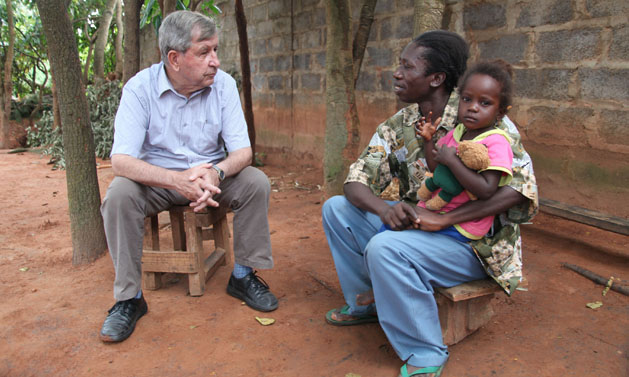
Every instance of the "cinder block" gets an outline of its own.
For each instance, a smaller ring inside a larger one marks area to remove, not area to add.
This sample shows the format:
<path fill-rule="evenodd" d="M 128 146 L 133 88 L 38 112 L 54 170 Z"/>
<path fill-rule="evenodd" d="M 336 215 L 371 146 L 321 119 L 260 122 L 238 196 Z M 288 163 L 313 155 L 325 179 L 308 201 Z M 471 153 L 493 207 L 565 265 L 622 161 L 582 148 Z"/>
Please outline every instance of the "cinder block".
<path fill-rule="evenodd" d="M 321 88 L 321 75 L 317 74 L 313 74 L 307 73 L 301 75 L 301 85 L 303 89 L 314 90 L 320 90 Z"/>
<path fill-rule="evenodd" d="M 293 60 L 293 66 L 295 70 L 309 70 L 310 68 L 310 64 L 311 54 L 305 53 L 307 54 L 298 54 L 294 55 Z"/>
<path fill-rule="evenodd" d="M 604 17 L 625 14 L 629 13 L 629 3 L 625 0 L 586 0 L 585 4 L 587 12 L 592 17 Z"/>
<path fill-rule="evenodd" d="M 478 43 L 480 54 L 482 60 L 487 60 L 500 58 L 512 64 L 518 63 L 525 59 L 525 53 L 527 52 L 528 40 L 528 36 L 524 34 L 514 34 L 512 35 L 505 35 L 496 39 L 491 40 Z"/>
<path fill-rule="evenodd" d="M 506 4 L 495 4 L 481 3 L 479 4 L 466 4 L 463 13 L 463 20 L 465 29 L 480 30 L 487 29 L 500 28 L 506 26 Z"/>
<path fill-rule="evenodd" d="M 608 55 L 610 59 L 615 60 L 621 60 L 625 61 L 625 62 L 629 60 L 629 29 L 626 23 L 612 29 L 612 39 Z"/>
<path fill-rule="evenodd" d="M 606 99 L 616 101 L 629 100 L 629 91 L 626 89 L 629 88 L 629 69 L 598 69 L 584 68 L 579 70 L 579 78 L 581 85 L 581 90 L 580 94 L 583 99 Z"/>
<path fill-rule="evenodd" d="M 288 55 L 280 55 L 275 58 L 275 70 L 280 72 L 289 70 L 290 69 L 291 57 Z"/>
<path fill-rule="evenodd" d="M 367 57 L 366 66 L 372 66 L 387 67 L 391 66 L 393 59 L 392 57 L 393 51 L 389 48 L 371 47 L 367 47 Z"/>
<path fill-rule="evenodd" d="M 514 71 L 515 94 L 519 97 L 539 99 L 568 100 L 570 96 L 568 91 L 570 83 L 574 70 L 560 69 L 519 69 Z"/>
<path fill-rule="evenodd" d="M 528 112 L 530 121 L 526 128 L 527 137 L 541 144 L 560 146 L 560 145 L 577 146 L 587 147 L 587 138 L 585 125 L 590 122 L 595 113 L 592 109 L 582 108 L 559 108 L 543 106 L 537 106 L 529 109 Z"/>
<path fill-rule="evenodd" d="M 268 57 L 262 57 L 259 61 L 259 71 L 263 73 L 266 72 L 270 72 L 274 70 L 274 57 L 270 57 L 266 56 Z"/>
<path fill-rule="evenodd" d="M 393 37 L 399 39 L 409 39 L 413 37 L 413 33 L 414 21 L 412 15 L 400 16 L 402 17 L 397 18 L 397 26 Z"/>
<path fill-rule="evenodd" d="M 272 75 L 274 76 L 269 76 L 268 80 L 269 90 L 273 91 L 276 90 L 280 90 L 284 89 L 284 79 L 282 76 L 276 75 Z"/>
<path fill-rule="evenodd" d="M 358 80 L 356 84 L 356 89 L 360 91 L 365 91 L 372 92 L 376 90 L 376 82 L 374 74 L 369 72 L 364 71 L 360 73 Z"/>
<path fill-rule="evenodd" d="M 613 110 L 603 110 L 600 115 L 601 119 L 599 130 L 599 133 L 606 143 L 617 145 L 629 146 L 629 111 Z"/>
<path fill-rule="evenodd" d="M 516 22 L 516 27 L 534 27 L 542 25 L 546 25 L 559 24 L 570 21 L 574 15 L 573 2 L 570 0 L 535 0 L 526 4 L 521 11 Z"/>
<path fill-rule="evenodd" d="M 601 52 L 601 46 L 600 29 L 572 29 L 540 33 L 536 46 L 536 51 L 540 60 L 545 63 L 560 62 L 579 62 L 585 59 L 592 59 L 598 57 Z"/>

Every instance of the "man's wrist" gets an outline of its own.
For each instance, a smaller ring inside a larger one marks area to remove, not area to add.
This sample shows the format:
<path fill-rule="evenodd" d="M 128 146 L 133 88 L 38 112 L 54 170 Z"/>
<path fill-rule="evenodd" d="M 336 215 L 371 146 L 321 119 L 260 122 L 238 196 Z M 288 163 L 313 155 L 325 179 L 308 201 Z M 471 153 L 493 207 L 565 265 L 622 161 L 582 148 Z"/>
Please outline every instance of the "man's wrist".
<path fill-rule="evenodd" d="M 220 183 L 221 182 L 225 179 L 225 174 L 223 170 L 219 167 L 216 165 L 212 165 L 212 169 L 214 169 L 217 173 L 217 175 Z"/>

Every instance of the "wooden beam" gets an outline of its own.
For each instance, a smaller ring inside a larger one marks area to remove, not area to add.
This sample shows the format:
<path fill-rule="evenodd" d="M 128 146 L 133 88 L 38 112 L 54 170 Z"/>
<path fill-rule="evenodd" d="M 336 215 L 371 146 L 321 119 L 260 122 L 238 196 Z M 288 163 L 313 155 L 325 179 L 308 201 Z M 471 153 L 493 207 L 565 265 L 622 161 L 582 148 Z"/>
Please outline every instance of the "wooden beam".
<path fill-rule="evenodd" d="M 476 298 L 488 295 L 491 295 L 502 290 L 496 282 L 489 278 L 464 283 L 450 288 L 437 287 L 435 290 L 453 302 L 457 302 Z"/>
<path fill-rule="evenodd" d="M 193 252 L 171 251 L 163 251 L 143 250 L 142 262 L 143 270 L 147 271 L 156 272 L 187 273 L 187 274 L 198 272 L 198 254 Z"/>
<path fill-rule="evenodd" d="M 584 208 L 570 205 L 548 199 L 540 199 L 540 211 L 553 215 L 596 227 L 602 229 L 625 235 L 629 235 L 629 220 L 612 216 Z"/>

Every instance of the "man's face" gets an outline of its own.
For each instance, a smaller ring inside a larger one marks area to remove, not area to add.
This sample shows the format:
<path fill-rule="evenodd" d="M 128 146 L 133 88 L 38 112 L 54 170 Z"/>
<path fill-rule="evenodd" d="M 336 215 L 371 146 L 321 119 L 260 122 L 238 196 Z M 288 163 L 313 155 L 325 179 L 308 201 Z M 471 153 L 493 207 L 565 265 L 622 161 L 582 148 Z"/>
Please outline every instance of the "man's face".
<path fill-rule="evenodd" d="M 185 85 L 189 90 L 194 91 L 210 86 L 214 82 L 214 78 L 220 65 L 220 62 L 217 56 L 218 44 L 219 40 L 217 35 L 205 40 L 198 40 L 198 32 L 193 33 L 193 40 L 188 50 L 184 53 L 178 52 L 179 56 L 178 59 L 180 76 L 185 81 Z"/>
<path fill-rule="evenodd" d="M 425 47 L 418 47 L 411 43 L 405 47 L 401 55 L 398 67 L 393 74 L 394 80 L 394 91 L 400 100 L 407 103 L 417 103 L 424 99 L 429 95 L 430 83 L 432 75 L 425 76 L 427 66 L 426 61 L 422 58 Z"/>

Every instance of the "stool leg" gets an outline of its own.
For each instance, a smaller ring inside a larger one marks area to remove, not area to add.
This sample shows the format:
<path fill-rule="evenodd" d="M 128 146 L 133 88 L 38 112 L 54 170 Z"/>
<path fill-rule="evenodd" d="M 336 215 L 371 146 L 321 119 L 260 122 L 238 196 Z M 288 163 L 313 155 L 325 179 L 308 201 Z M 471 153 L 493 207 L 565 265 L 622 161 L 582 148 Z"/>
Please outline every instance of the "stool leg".
<path fill-rule="evenodd" d="M 227 216 L 223 216 L 218 222 L 213 225 L 213 231 L 215 246 L 217 248 L 222 248 L 225 252 L 225 256 L 224 260 L 223 265 L 232 265 L 232 258 L 233 250 L 230 238 L 230 234 L 229 225 L 227 220 Z"/>
<path fill-rule="evenodd" d="M 169 212 L 171 221 L 171 225 L 173 242 L 173 250 L 179 250 L 186 251 L 186 231 L 184 227 L 184 213 L 178 210 L 171 209 Z"/>
<path fill-rule="evenodd" d="M 155 215 L 150 217 L 145 218 L 144 231 L 144 247 L 151 250 L 160 250 L 159 239 L 159 229 L 158 216 Z M 151 290 L 156 290 L 162 287 L 161 281 L 162 273 L 152 272 L 143 272 L 142 277 L 144 289 Z"/>
<path fill-rule="evenodd" d="M 202 232 L 202 228 L 201 224 L 197 224 L 196 218 L 196 214 L 191 212 L 185 212 L 185 225 L 187 246 L 188 252 L 196 254 L 194 270 L 198 272 L 188 274 L 189 292 L 191 296 L 199 296 L 203 295 L 205 287 L 205 275 L 203 255 Z"/>

